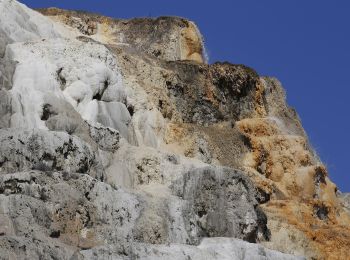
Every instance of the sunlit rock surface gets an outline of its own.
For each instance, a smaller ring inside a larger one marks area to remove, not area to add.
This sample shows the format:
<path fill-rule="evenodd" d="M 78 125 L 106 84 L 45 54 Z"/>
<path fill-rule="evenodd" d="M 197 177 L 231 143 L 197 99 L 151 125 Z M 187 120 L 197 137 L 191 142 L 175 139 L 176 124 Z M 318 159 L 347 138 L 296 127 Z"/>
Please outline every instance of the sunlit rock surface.
<path fill-rule="evenodd" d="M 54 8 L 34 11 L 15 1 L 0 0 L 0 259 L 305 259 L 347 259 L 350 242 L 349 196 L 340 193 L 327 176 L 327 170 L 311 147 L 295 111 L 286 105 L 284 90 L 276 79 L 260 77 L 254 70 L 245 66 L 226 63 L 207 64 L 203 38 L 194 23 L 178 17 L 142 18 L 128 20 L 114 19 L 88 13 L 62 10 Z"/>
<path fill-rule="evenodd" d="M 206 62 L 207 59 L 203 43 L 203 38 L 196 25 L 192 22 L 182 18 L 176 17 L 160 17 L 156 19 L 150 18 L 137 18 L 129 20 L 115 19 L 94 14 L 79 12 L 62 10 L 55 8 L 39 9 L 40 12 L 54 20 L 69 26 L 74 32 L 88 36 L 95 40 L 105 44 L 123 45 L 137 52 L 146 53 L 156 57 L 168 60 L 193 60 L 199 62 Z"/>

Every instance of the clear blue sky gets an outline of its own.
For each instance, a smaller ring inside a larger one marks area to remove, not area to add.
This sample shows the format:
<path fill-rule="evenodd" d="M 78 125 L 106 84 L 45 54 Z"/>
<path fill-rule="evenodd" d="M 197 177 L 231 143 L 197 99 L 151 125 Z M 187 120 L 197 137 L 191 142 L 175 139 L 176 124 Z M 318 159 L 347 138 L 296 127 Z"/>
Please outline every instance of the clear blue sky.
<path fill-rule="evenodd" d="M 274 0 L 224 0 L 210 1 L 178 0 L 174 1 L 158 0 L 129 0 L 123 1 L 107 0 L 24 0 L 22 2 L 31 7 L 47 7 L 52 6 L 70 9 L 76 9 L 90 11 L 113 17 L 126 18 L 141 16 L 173 15 L 186 17 L 196 22 L 205 38 L 210 61 L 229 61 L 250 66 L 262 75 L 275 76 L 282 82 L 287 91 L 289 104 L 297 109 L 313 146 L 327 166 L 331 178 L 343 192 L 350 192 L 350 110 L 349 106 L 350 90 L 350 0 L 327 1 L 323 0 L 292 0 L 288 1 Z"/>

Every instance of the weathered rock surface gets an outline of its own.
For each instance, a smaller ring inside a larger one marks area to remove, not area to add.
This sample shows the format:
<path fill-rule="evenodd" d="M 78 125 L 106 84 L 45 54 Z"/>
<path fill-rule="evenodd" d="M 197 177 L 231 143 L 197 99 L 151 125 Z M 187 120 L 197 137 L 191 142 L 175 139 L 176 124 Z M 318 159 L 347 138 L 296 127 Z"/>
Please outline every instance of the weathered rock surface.
<path fill-rule="evenodd" d="M 2 175 L 0 181 L 0 204 L 2 225 L 1 226 L 1 251 L 0 256 L 6 259 L 13 257 L 20 259 L 68 259 L 80 250 L 92 248 L 104 244 L 113 244 L 116 251 L 122 255 L 127 253 L 132 239 L 132 230 L 141 208 L 136 196 L 125 191 L 116 189 L 87 175 L 77 173 L 59 172 L 45 172 L 31 171 Z"/>
<path fill-rule="evenodd" d="M 217 170 L 209 168 L 202 168 L 186 173 L 182 179 L 172 186 L 178 196 L 189 202 L 183 214 L 194 216 L 194 219 L 185 220 L 191 228 L 193 239 L 196 240 L 202 237 L 234 237 L 243 239 L 251 242 L 255 242 L 261 238 L 262 240 L 267 239 L 269 235 L 266 231 L 266 220 L 261 212 L 256 210 L 257 204 L 255 197 L 255 193 L 251 192 L 254 188 L 249 180 L 240 172 L 236 172 L 227 168 Z"/>
<path fill-rule="evenodd" d="M 113 19 L 94 14 L 79 12 L 62 10 L 55 8 L 37 9 L 43 14 L 50 17 L 54 20 L 62 22 L 78 31 L 83 35 L 91 36 L 91 38 L 105 44 L 124 45 L 136 52 L 144 52 L 156 57 L 168 60 L 193 60 L 199 62 L 204 62 L 206 58 L 205 56 L 202 36 L 194 23 L 185 19 L 177 17 L 141 18 L 137 18 L 129 20 Z"/>
<path fill-rule="evenodd" d="M 261 77 L 247 66 L 224 63 L 206 64 L 203 39 L 194 23 L 178 17 L 142 18 L 128 20 L 114 19 L 93 14 L 49 8 L 35 12 L 13 0 L 0 0 L 0 27 L 0 259 L 305 259 L 346 259 L 350 242 L 350 209 L 347 195 L 339 193 L 328 177 L 326 168 L 311 148 L 296 112 L 286 105 L 284 89 L 276 79 Z"/>
<path fill-rule="evenodd" d="M 35 169 L 45 171 L 62 171 L 82 173 L 87 173 L 99 179 L 103 179 L 103 170 L 102 165 L 89 146 L 85 144 L 79 139 L 62 132 L 47 131 L 34 129 L 30 130 L 12 129 L 1 130 L 0 131 L 0 140 L 1 144 L 0 151 L 0 173 L 10 173 L 27 170 Z"/>

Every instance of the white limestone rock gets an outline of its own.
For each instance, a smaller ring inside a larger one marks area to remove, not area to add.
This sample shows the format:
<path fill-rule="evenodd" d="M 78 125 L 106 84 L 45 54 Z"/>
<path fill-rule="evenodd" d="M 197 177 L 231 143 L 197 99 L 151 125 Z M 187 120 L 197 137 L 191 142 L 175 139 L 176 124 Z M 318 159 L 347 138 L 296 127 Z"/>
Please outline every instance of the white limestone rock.
<path fill-rule="evenodd" d="M 115 58 L 103 45 L 68 40 L 56 39 L 42 42 L 11 44 L 8 48 L 4 60 L 15 60 L 17 64 L 13 79 L 13 85 L 10 91 L 13 101 L 13 113 L 11 117 L 11 127 L 35 127 L 47 129 L 41 117 L 45 100 L 53 95 L 68 102 L 80 113 L 83 119 L 104 124 L 116 128 L 127 136 L 127 125 L 130 119 L 129 113 L 125 107 L 126 98 L 120 73 Z M 109 97 L 104 97 L 107 92 Z"/>
<path fill-rule="evenodd" d="M 12 0 L 0 0 L 0 35 L 1 33 L 0 42 L 0 57 L 2 57 L 5 51 L 7 44 L 14 42 L 25 42 L 38 40 L 44 38 L 57 38 L 61 36 L 58 30 L 59 25 L 55 25 L 51 20 L 28 8 L 24 5 L 16 1 Z"/>

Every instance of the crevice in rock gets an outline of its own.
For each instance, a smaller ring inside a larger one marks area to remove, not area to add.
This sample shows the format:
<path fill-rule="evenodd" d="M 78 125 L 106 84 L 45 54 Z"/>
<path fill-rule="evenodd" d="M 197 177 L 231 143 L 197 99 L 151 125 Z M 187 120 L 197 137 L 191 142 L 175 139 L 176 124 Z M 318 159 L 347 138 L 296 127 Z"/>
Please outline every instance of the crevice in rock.
<path fill-rule="evenodd" d="M 197 212 L 197 213 L 200 218 L 204 216 L 204 215 L 208 215 L 207 214 L 206 210 L 201 210 Z"/>
<path fill-rule="evenodd" d="M 101 101 L 102 98 L 104 93 L 108 87 L 109 86 L 109 82 L 110 81 L 106 80 L 104 82 L 103 88 L 96 93 L 93 97 L 93 99 L 95 99 Z"/>
<path fill-rule="evenodd" d="M 156 50 L 152 51 L 152 54 L 156 57 L 158 57 L 162 55 L 162 52 L 159 50 Z"/>
<path fill-rule="evenodd" d="M 59 238 L 61 234 L 62 233 L 58 230 L 55 230 L 51 232 L 50 235 L 51 238 Z"/>
<path fill-rule="evenodd" d="M 31 181 L 15 179 L 11 179 L 6 181 L 0 186 L 0 194 L 4 194 L 6 190 L 7 192 L 7 194 L 17 194 L 21 193 L 23 189 L 23 185 L 18 185 L 21 184 L 29 184 L 30 182 Z"/>
<path fill-rule="evenodd" d="M 158 106 L 162 111 L 163 107 L 163 102 L 164 101 L 160 100 L 158 102 Z"/>
<path fill-rule="evenodd" d="M 90 168 L 90 164 L 88 158 L 85 157 L 84 159 L 80 161 L 78 165 L 79 169 L 76 171 L 79 173 L 86 173 L 88 172 Z"/>
<path fill-rule="evenodd" d="M 258 225 L 257 232 L 256 241 L 254 242 L 265 241 L 270 241 L 271 237 L 271 232 L 268 227 L 267 224 L 267 216 L 259 206 L 258 205 L 255 209 L 255 211 L 257 215 L 257 221 Z"/>
<path fill-rule="evenodd" d="M 62 90 L 64 90 L 66 85 L 66 80 L 63 76 L 62 74 L 63 68 L 64 67 L 60 68 L 57 72 L 57 79 L 60 84 L 61 91 Z"/>
<path fill-rule="evenodd" d="M 135 111 L 134 112 L 134 107 L 133 106 L 129 104 L 127 107 L 127 111 L 128 110 L 131 117 L 133 116 Z"/>
<path fill-rule="evenodd" d="M 314 208 L 315 215 L 321 220 L 326 220 L 328 219 L 329 209 L 329 208 L 322 204 L 320 205 L 315 205 Z"/>
<path fill-rule="evenodd" d="M 52 106 L 49 104 L 44 104 L 43 107 L 41 118 L 41 120 L 46 121 L 53 115 L 57 115 L 52 111 Z"/>
<path fill-rule="evenodd" d="M 262 189 L 258 187 L 257 189 L 256 187 L 256 200 L 257 200 L 259 204 L 263 204 L 268 202 L 269 201 L 270 201 L 271 194 L 270 194 L 266 192 Z"/>
<path fill-rule="evenodd" d="M 317 168 L 316 166 L 314 178 L 315 183 L 317 186 L 321 184 L 322 182 L 322 184 L 326 184 L 326 172 L 324 168 L 318 166 Z"/>

